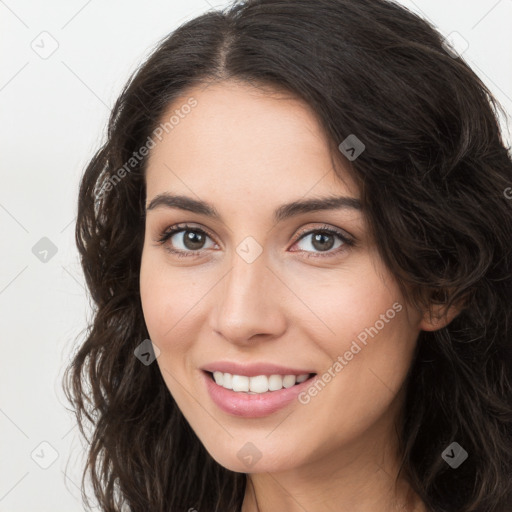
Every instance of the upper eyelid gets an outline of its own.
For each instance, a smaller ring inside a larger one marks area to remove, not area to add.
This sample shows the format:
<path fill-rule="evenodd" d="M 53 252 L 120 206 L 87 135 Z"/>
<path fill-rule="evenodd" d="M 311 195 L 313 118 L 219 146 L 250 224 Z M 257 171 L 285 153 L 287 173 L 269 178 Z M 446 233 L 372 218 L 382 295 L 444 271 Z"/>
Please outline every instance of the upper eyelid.
<path fill-rule="evenodd" d="M 313 232 L 320 232 L 325 231 L 337 234 L 343 238 L 345 238 L 353 240 L 355 237 L 345 230 L 341 228 L 333 226 L 328 225 L 324 223 L 321 227 L 312 227 L 301 229 L 298 234 L 296 241 L 299 240 L 302 235 L 310 234 Z"/>

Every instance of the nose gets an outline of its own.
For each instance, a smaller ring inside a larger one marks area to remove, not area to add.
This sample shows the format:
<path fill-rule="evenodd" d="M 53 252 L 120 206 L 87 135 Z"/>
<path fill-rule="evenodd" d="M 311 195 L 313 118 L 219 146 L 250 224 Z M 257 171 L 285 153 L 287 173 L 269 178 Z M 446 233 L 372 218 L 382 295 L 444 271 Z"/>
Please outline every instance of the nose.
<path fill-rule="evenodd" d="M 254 261 L 249 263 L 235 253 L 231 268 L 217 288 L 217 295 L 215 299 L 215 306 L 212 310 L 211 326 L 215 332 L 234 344 L 241 345 L 252 344 L 257 340 L 268 340 L 280 337 L 286 331 L 286 317 L 283 307 L 285 302 L 280 292 L 287 289 L 269 267 L 263 253 Z"/>

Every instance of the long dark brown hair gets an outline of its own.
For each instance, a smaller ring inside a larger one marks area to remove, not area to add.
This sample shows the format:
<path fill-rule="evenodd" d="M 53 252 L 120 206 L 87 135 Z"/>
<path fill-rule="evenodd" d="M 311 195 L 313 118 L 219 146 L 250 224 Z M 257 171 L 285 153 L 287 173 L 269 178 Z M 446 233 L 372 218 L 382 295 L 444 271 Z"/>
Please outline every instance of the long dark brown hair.
<path fill-rule="evenodd" d="M 436 512 L 508 512 L 512 507 L 512 160 L 499 129 L 500 104 L 462 58 L 447 50 L 441 35 L 427 22 L 398 4 L 381 0 L 249 0 L 208 12 L 184 24 L 164 39 L 126 85 L 111 112 L 106 140 L 87 166 L 80 185 L 76 240 L 86 281 L 94 304 L 93 317 L 62 381 L 82 433 L 89 443 L 82 485 L 89 474 L 101 511 L 168 512 L 173 511 L 232 512 L 241 510 L 247 475 L 227 470 L 211 458 L 176 405 L 156 364 L 145 366 L 134 356 L 134 349 L 149 336 L 143 318 L 139 288 L 139 273 L 144 235 L 145 169 L 147 158 L 139 155 L 171 102 L 199 83 L 233 80 L 285 90 L 307 102 L 317 115 L 334 149 L 352 133 L 366 146 L 357 159 L 346 164 L 360 188 L 362 205 L 382 259 L 396 279 L 408 301 L 426 309 L 429 304 L 463 304 L 460 314 L 444 328 L 419 334 L 415 356 L 407 378 L 407 399 L 399 434 L 402 452 L 401 472 L 429 508 Z M 466 450 L 469 458 L 455 470 L 440 455 L 454 441 Z"/>

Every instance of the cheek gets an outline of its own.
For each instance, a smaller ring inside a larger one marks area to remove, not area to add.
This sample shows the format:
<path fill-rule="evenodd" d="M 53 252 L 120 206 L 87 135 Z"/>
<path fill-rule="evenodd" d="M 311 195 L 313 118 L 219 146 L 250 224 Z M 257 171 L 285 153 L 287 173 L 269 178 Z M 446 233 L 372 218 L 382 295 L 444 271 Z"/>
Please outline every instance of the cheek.
<path fill-rule="evenodd" d="M 346 409 L 339 416 L 335 415 L 339 421 L 345 421 L 344 414 L 350 412 L 350 417 L 355 418 L 382 413 L 400 388 L 410 366 L 419 330 L 416 324 L 420 321 L 407 308 L 398 286 L 385 270 L 363 261 L 357 272 L 338 273 L 337 279 L 327 282 L 320 282 L 314 293 L 309 291 L 309 302 L 316 305 L 315 312 L 322 321 L 310 324 L 309 337 L 316 342 L 328 357 L 322 379 L 326 385 L 317 386 L 327 403 L 336 403 L 343 396 Z M 318 325 L 322 325 L 322 331 L 317 330 Z"/>
<path fill-rule="evenodd" d="M 398 289 L 375 276 L 346 288 L 339 301 L 337 311 L 331 308 L 329 317 L 338 340 L 334 352 L 334 359 L 341 355 L 358 375 L 351 382 L 360 384 L 362 389 L 373 383 L 379 387 L 381 379 L 390 389 L 397 390 L 410 364 L 419 330 L 415 326 Z"/>
<path fill-rule="evenodd" d="M 380 315 L 384 315 L 386 319 L 397 317 L 398 313 L 392 308 L 394 303 L 401 303 L 402 297 L 397 288 L 388 277 L 377 274 L 370 261 L 361 257 L 353 267 L 316 275 L 314 279 L 302 279 L 296 276 L 293 288 L 311 312 L 307 313 L 309 320 L 311 338 L 321 341 L 324 347 L 333 358 L 349 349 L 351 341 L 359 335 L 364 341 L 365 329 L 372 327 L 377 321 L 381 327 Z M 384 331 L 389 332 L 389 324 L 386 322 Z"/>
<path fill-rule="evenodd" d="M 176 353 L 185 350 L 190 340 L 194 338 L 195 330 L 204 323 L 204 319 L 198 317 L 201 313 L 201 303 L 214 283 L 205 276 L 200 276 L 194 267 L 172 267 L 167 261 L 164 252 L 150 249 L 142 255 L 140 275 L 140 291 L 142 307 L 147 329 L 153 342 L 160 348 L 164 356 L 168 353 Z"/>
<path fill-rule="evenodd" d="M 168 332 L 177 321 L 176 317 L 180 314 L 176 307 L 176 303 L 182 303 L 175 300 L 175 296 L 177 291 L 177 284 L 175 280 L 171 281 L 168 276 L 169 272 L 162 264 L 154 249 L 145 250 L 142 255 L 140 274 L 140 289 L 141 301 L 144 317 L 148 331 L 153 342 L 162 350 L 162 342 Z"/>
<path fill-rule="evenodd" d="M 140 289 L 141 301 L 144 318 L 150 339 L 160 349 L 160 354 L 156 361 L 169 391 L 183 411 L 188 411 L 187 395 L 183 395 L 183 384 L 186 380 L 187 355 L 192 331 L 198 322 L 194 315 L 195 310 L 192 306 L 198 301 L 194 284 L 184 278 L 179 269 L 175 272 L 163 260 L 162 256 L 151 251 L 143 255 L 141 263 L 140 278 Z"/>
<path fill-rule="evenodd" d="M 158 335 L 162 330 L 164 326 L 162 325 L 167 307 L 165 303 L 166 298 L 164 292 L 164 288 L 158 278 L 159 272 L 159 266 L 155 265 L 154 258 L 144 249 L 142 256 L 140 274 L 140 288 L 141 304 L 147 329 L 153 342 L 156 342 Z"/>

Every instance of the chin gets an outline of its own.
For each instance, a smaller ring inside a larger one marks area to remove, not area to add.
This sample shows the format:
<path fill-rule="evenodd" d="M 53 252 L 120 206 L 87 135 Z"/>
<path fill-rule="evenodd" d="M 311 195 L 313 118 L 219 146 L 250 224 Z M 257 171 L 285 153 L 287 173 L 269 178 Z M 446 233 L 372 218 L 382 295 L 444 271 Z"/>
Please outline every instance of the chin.
<path fill-rule="evenodd" d="M 210 443 L 202 443 L 216 462 L 230 471 L 242 473 L 259 473 L 268 472 L 272 473 L 290 470 L 298 466 L 300 462 L 297 458 L 297 446 L 303 444 L 298 441 L 286 440 L 276 436 L 273 440 L 265 439 L 266 432 L 260 439 L 254 437 L 250 434 L 229 439 L 223 447 L 219 446 L 218 438 L 212 439 Z"/>

